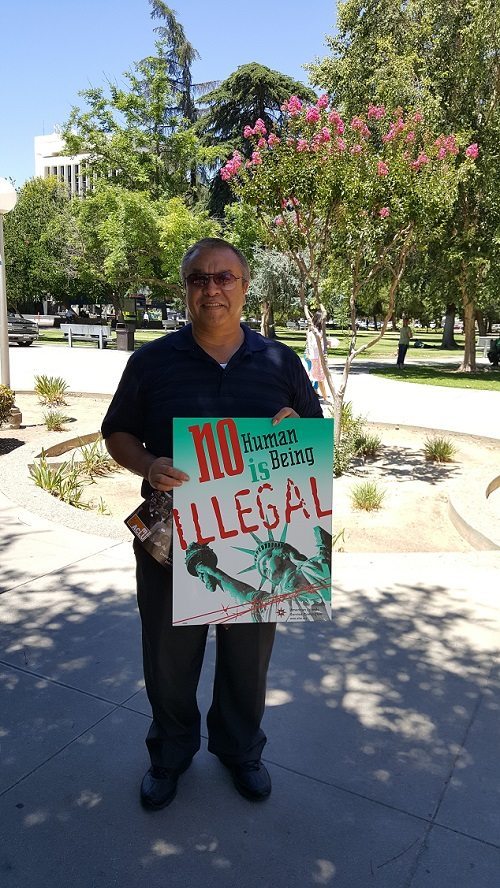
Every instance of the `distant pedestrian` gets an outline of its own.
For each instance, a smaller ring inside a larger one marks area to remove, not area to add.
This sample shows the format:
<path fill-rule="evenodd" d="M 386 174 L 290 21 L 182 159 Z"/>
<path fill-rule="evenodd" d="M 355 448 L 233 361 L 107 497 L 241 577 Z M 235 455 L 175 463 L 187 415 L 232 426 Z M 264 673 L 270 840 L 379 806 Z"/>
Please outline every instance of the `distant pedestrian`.
<path fill-rule="evenodd" d="M 404 317 L 402 327 L 401 327 L 399 339 L 397 361 L 397 367 L 400 369 L 404 369 L 404 363 L 406 355 L 410 342 L 413 337 L 412 331 L 409 325 L 408 319 Z"/>
<path fill-rule="evenodd" d="M 329 401 L 328 392 L 325 382 L 326 378 L 320 356 L 322 351 L 324 354 L 323 336 L 322 313 L 316 312 L 312 319 L 313 325 L 317 333 L 310 329 L 308 330 L 306 340 L 305 358 L 307 362 L 307 367 L 309 376 L 314 388 L 319 387 L 320 394 L 325 401 Z M 318 343 L 318 335 L 322 343 L 321 348 Z"/>
<path fill-rule="evenodd" d="M 148 327 L 149 323 L 149 313 L 146 311 L 144 311 L 143 318 L 143 325 L 144 327 Z"/>

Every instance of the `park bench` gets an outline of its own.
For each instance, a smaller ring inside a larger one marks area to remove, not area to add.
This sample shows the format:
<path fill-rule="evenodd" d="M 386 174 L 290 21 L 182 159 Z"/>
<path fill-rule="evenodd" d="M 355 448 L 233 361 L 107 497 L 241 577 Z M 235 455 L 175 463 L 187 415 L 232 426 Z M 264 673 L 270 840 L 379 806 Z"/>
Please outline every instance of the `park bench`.
<path fill-rule="evenodd" d="M 494 338 L 491 334 L 486 336 L 477 336 L 476 349 L 482 351 L 484 357 L 487 357 L 487 352 L 491 349 Z"/>
<path fill-rule="evenodd" d="M 183 326 L 184 326 L 189 322 L 184 318 L 168 318 L 163 320 L 162 321 L 162 326 L 165 331 L 178 329 Z"/>
<path fill-rule="evenodd" d="M 63 332 L 71 348 L 73 344 L 73 340 L 96 342 L 99 348 L 105 348 L 109 339 L 111 338 L 111 325 L 87 324 L 68 323 L 66 324 L 61 324 L 60 328 Z"/>

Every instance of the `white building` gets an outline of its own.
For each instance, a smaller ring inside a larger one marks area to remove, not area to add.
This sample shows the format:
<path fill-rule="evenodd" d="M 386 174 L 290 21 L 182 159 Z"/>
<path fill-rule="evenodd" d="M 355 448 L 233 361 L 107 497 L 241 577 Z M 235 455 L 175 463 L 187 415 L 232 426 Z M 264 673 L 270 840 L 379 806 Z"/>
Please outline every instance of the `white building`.
<path fill-rule="evenodd" d="M 35 176 L 43 178 L 54 176 L 67 185 L 69 191 L 72 196 L 83 196 L 91 187 L 91 177 L 85 174 L 83 165 L 88 155 L 84 154 L 69 156 L 64 153 L 65 147 L 64 141 L 59 133 L 55 132 L 49 135 L 35 136 L 34 140 L 35 162 Z"/>

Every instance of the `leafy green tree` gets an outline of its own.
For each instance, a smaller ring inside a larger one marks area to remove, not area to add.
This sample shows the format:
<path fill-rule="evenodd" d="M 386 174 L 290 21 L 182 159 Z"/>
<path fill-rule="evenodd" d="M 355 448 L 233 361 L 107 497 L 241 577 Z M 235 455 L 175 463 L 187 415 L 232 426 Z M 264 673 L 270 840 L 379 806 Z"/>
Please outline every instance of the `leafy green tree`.
<path fill-rule="evenodd" d="M 81 280 L 91 287 L 99 287 L 101 291 L 114 306 L 117 316 L 123 314 L 124 300 L 128 293 L 146 285 L 152 289 L 165 287 L 161 266 L 162 254 L 159 237 L 158 215 L 156 204 L 149 199 L 148 195 L 129 191 L 120 186 L 99 182 L 92 193 L 88 194 L 85 200 L 71 202 L 79 236 L 74 242 L 72 262 Z"/>
<path fill-rule="evenodd" d="M 248 311 L 261 315 L 261 334 L 269 338 L 275 338 L 275 317 L 279 314 L 282 320 L 284 314 L 288 316 L 293 307 L 299 303 L 300 280 L 296 266 L 287 253 L 282 253 L 275 250 L 256 247 L 253 256 L 252 278 L 247 297 Z"/>
<path fill-rule="evenodd" d="M 192 210 L 186 206 L 182 199 L 177 197 L 158 205 L 158 219 L 159 241 L 161 252 L 161 265 L 167 291 L 170 296 L 179 300 L 183 299 L 184 292 L 180 277 L 180 267 L 182 258 L 188 247 L 201 238 L 220 236 L 220 227 L 216 220 L 209 217 L 206 211 L 196 209 Z"/>
<path fill-rule="evenodd" d="M 171 8 L 161 0 L 150 0 L 151 12 L 151 18 L 164 22 L 153 30 L 159 35 L 161 44 L 164 48 L 163 59 L 167 75 L 176 104 L 171 110 L 193 124 L 198 118 L 200 113 L 195 102 L 197 98 L 217 86 L 219 81 L 192 84 L 192 64 L 201 57 L 198 52 L 187 39 L 184 29 Z"/>
<path fill-rule="evenodd" d="M 404 117 L 401 111 L 389 119 L 383 107 L 370 105 L 365 115 L 357 114 L 347 124 L 337 110 L 329 107 L 328 96 L 320 96 L 315 105 L 306 106 L 294 95 L 286 102 L 287 118 L 278 135 L 258 120 L 244 131 L 253 148 L 249 163 L 237 152 L 221 170 L 221 177 L 230 183 L 238 197 L 254 208 L 274 249 L 287 254 L 296 266 L 300 281 L 299 296 L 306 316 L 310 323 L 309 299 L 318 306 L 323 268 L 335 261 L 340 279 L 348 282 L 352 338 L 342 377 L 337 385 L 322 359 L 336 418 L 337 437 L 340 433 L 340 413 L 352 359 L 378 341 L 394 311 L 395 300 L 409 254 L 439 225 L 444 225 L 456 198 L 459 181 L 473 174 L 473 159 L 458 155 L 454 136 L 447 137 L 445 153 L 441 153 L 441 144 L 420 113 Z M 356 347 L 356 305 L 375 280 L 386 295 L 385 313 L 381 329 L 366 345 Z"/>
<path fill-rule="evenodd" d="M 69 278 L 66 251 L 66 246 L 71 237 L 70 202 L 66 188 L 53 176 L 45 179 L 35 178 L 27 181 L 20 191 L 15 209 L 5 217 L 4 227 L 7 283 L 7 295 L 9 304 L 25 310 L 49 296 L 62 302 L 68 294 Z"/>
<path fill-rule="evenodd" d="M 253 268 L 255 251 L 266 242 L 266 235 L 261 223 L 258 218 L 255 208 L 244 203 L 238 202 L 233 202 L 225 205 L 224 216 L 224 237 L 242 251 L 247 258 L 251 268 Z"/>
<path fill-rule="evenodd" d="M 310 88 L 288 76 L 257 63 L 253 62 L 241 66 L 213 90 L 203 97 L 204 111 L 195 127 L 204 145 L 218 146 L 220 158 L 226 158 L 232 150 L 236 149 L 245 154 L 248 149 L 243 136 L 244 127 L 249 120 L 262 119 L 267 127 L 280 127 L 283 117 L 282 104 L 292 94 L 296 94 L 305 100 L 314 101 L 317 95 Z M 220 177 L 214 177 L 211 188 L 210 209 L 214 215 L 222 216 L 225 207 L 232 199 L 230 190 Z"/>
<path fill-rule="evenodd" d="M 461 304 L 464 321 L 465 349 L 461 370 L 473 370 L 475 366 L 475 321 L 479 308 L 490 305 L 498 286 L 500 206 L 500 165 L 498 161 L 498 146 L 500 142 L 500 54 L 498 44 L 500 29 L 500 7 L 496 0 L 466 0 L 459 3 L 440 0 L 348 0 L 339 7 L 338 32 L 328 40 L 332 54 L 319 64 L 310 67 L 313 82 L 328 90 L 333 98 L 348 113 L 361 104 L 372 101 L 392 109 L 399 105 L 423 109 L 437 131 L 455 131 L 459 145 L 469 145 L 473 156 L 479 156 L 475 174 L 461 181 L 452 219 L 436 240 L 434 252 L 436 274 L 439 265 L 453 286 L 442 289 L 431 276 L 427 297 L 440 295 L 441 307 Z"/>
<path fill-rule="evenodd" d="M 125 86 L 109 83 L 109 95 L 101 88 L 91 88 L 80 93 L 87 103 L 87 110 L 73 109 L 63 131 L 67 151 L 72 154 L 88 153 L 86 164 L 93 181 L 100 178 L 107 179 L 129 190 L 146 192 L 154 199 L 187 194 L 190 188 L 190 170 L 202 159 L 198 154 L 198 141 L 191 128 L 182 128 L 180 118 L 171 111 L 176 103 L 168 73 L 168 48 L 160 41 L 156 43 L 157 54 L 135 64 L 132 70 L 124 74 Z"/>

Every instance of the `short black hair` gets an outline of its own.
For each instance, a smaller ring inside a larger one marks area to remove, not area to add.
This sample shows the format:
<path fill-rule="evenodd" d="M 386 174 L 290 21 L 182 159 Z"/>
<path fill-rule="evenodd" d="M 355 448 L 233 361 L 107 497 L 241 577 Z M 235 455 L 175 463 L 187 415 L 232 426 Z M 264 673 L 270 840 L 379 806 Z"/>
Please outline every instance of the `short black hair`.
<path fill-rule="evenodd" d="M 229 249 L 235 254 L 239 261 L 242 268 L 243 278 L 246 282 L 250 280 L 250 269 L 248 261 L 243 253 L 231 243 L 221 238 L 210 237 L 206 237 L 193 244 L 185 253 L 182 259 L 180 269 L 182 281 L 185 277 L 184 273 L 187 265 L 193 256 L 197 251 L 206 249 L 210 250 L 223 249 Z"/>

